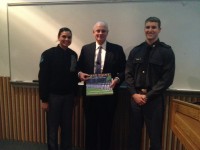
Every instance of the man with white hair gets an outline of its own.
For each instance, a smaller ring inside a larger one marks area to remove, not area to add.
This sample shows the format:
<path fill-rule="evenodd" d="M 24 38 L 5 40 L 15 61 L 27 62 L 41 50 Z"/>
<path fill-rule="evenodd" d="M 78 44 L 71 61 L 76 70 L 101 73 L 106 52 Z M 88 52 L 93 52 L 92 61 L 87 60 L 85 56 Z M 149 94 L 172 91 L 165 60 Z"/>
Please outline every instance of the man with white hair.
<path fill-rule="evenodd" d="M 111 136 L 113 121 L 115 110 L 117 103 L 117 92 L 120 84 L 124 79 L 124 73 L 126 60 L 124 52 L 122 46 L 108 42 L 107 40 L 108 30 L 109 32 L 107 23 L 102 21 L 98 21 L 93 28 L 93 34 L 95 38 L 96 42 L 91 43 L 84 46 L 82 48 L 78 63 L 79 75 L 80 80 L 86 81 L 91 74 L 110 73 L 112 77 L 112 81 L 110 86 L 113 90 L 114 94 L 112 95 L 96 96 L 88 96 L 84 95 L 84 108 L 86 123 L 86 129 L 85 150 L 109 150 L 110 146 Z M 98 57 L 99 51 L 101 51 L 100 56 L 100 62 Z"/>

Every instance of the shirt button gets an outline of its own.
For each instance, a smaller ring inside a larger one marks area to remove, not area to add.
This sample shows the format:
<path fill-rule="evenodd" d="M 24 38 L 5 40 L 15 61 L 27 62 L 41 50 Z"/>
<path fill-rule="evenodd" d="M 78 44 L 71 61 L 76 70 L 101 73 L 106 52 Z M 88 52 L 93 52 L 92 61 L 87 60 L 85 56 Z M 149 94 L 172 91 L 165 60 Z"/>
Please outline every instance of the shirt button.
<path fill-rule="evenodd" d="M 145 74 L 145 71 L 143 69 L 142 73 Z"/>

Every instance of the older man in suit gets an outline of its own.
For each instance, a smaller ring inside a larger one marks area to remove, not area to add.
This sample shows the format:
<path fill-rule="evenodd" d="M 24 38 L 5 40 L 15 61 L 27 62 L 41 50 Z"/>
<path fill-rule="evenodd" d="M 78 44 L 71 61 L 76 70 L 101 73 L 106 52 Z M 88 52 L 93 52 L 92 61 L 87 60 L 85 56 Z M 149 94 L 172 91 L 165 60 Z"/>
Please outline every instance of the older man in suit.
<path fill-rule="evenodd" d="M 114 114 L 117 102 L 117 90 L 120 84 L 124 79 L 124 73 L 126 60 L 124 52 L 122 46 L 108 42 L 106 39 L 108 34 L 108 27 L 107 23 L 102 21 L 98 21 L 93 28 L 93 34 L 96 40 L 96 42 L 91 43 L 84 46 L 82 48 L 78 63 L 78 67 L 80 71 L 79 76 L 80 80 L 86 81 L 91 74 L 98 73 L 110 73 L 112 77 L 112 81 L 109 87 L 113 88 L 114 93 L 113 95 L 99 96 L 84 96 L 84 107 L 86 123 L 86 129 L 85 150 L 109 150 L 110 146 L 111 136 L 112 127 Z M 99 61 L 98 55 L 101 48 L 100 63 Z M 96 72 L 99 67 L 100 67 L 100 72 Z"/>

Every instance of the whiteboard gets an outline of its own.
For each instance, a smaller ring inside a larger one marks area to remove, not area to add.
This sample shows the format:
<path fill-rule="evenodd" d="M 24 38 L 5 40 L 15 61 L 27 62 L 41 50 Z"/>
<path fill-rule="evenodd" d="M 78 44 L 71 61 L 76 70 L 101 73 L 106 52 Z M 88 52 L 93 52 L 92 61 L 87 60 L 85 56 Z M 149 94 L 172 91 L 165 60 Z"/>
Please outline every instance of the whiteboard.
<path fill-rule="evenodd" d="M 70 28 L 73 33 L 73 40 L 70 48 L 76 51 L 79 56 L 82 45 L 95 41 L 92 33 L 92 28 L 96 21 L 101 20 L 108 22 L 109 28 L 108 41 L 122 45 L 127 58 L 131 49 L 145 40 L 144 31 L 144 22 L 148 17 L 153 16 L 161 18 L 162 28 L 160 35 L 160 40 L 172 46 L 176 57 L 176 70 L 174 82 L 171 88 L 173 89 L 200 90 L 200 18 L 200 1 L 186 1 L 162 2 L 157 1 L 155 2 L 135 2 L 95 3 L 90 2 L 68 3 L 61 4 L 57 3 L 46 4 L 14 5 L 8 5 L 8 22 L 9 36 L 10 58 L 10 64 L 11 80 L 30 81 L 38 79 L 39 63 L 41 53 L 45 50 L 49 48 L 57 45 L 57 34 L 59 29 L 65 26 Z"/>

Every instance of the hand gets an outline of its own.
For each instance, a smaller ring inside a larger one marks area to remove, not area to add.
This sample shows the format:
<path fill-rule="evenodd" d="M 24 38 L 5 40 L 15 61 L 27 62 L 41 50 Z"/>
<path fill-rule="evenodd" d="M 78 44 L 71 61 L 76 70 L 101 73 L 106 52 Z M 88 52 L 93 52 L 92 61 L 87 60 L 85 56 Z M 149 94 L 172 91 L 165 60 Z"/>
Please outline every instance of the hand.
<path fill-rule="evenodd" d="M 49 107 L 48 102 L 42 102 L 41 106 L 42 110 L 47 111 L 49 110 Z"/>
<path fill-rule="evenodd" d="M 81 81 L 85 81 L 89 79 L 90 75 L 82 72 L 79 72 L 79 77 Z"/>
<path fill-rule="evenodd" d="M 146 105 L 147 100 L 146 95 L 136 94 L 134 94 L 130 97 L 132 97 L 132 101 L 133 100 L 140 106 L 144 105 L 145 103 Z"/>
<path fill-rule="evenodd" d="M 147 103 L 147 99 L 146 95 L 142 94 L 141 96 Z"/>
<path fill-rule="evenodd" d="M 110 86 L 111 89 L 112 87 L 112 89 L 118 84 L 119 80 L 118 78 L 114 78 L 116 79 L 112 79 Z"/>

